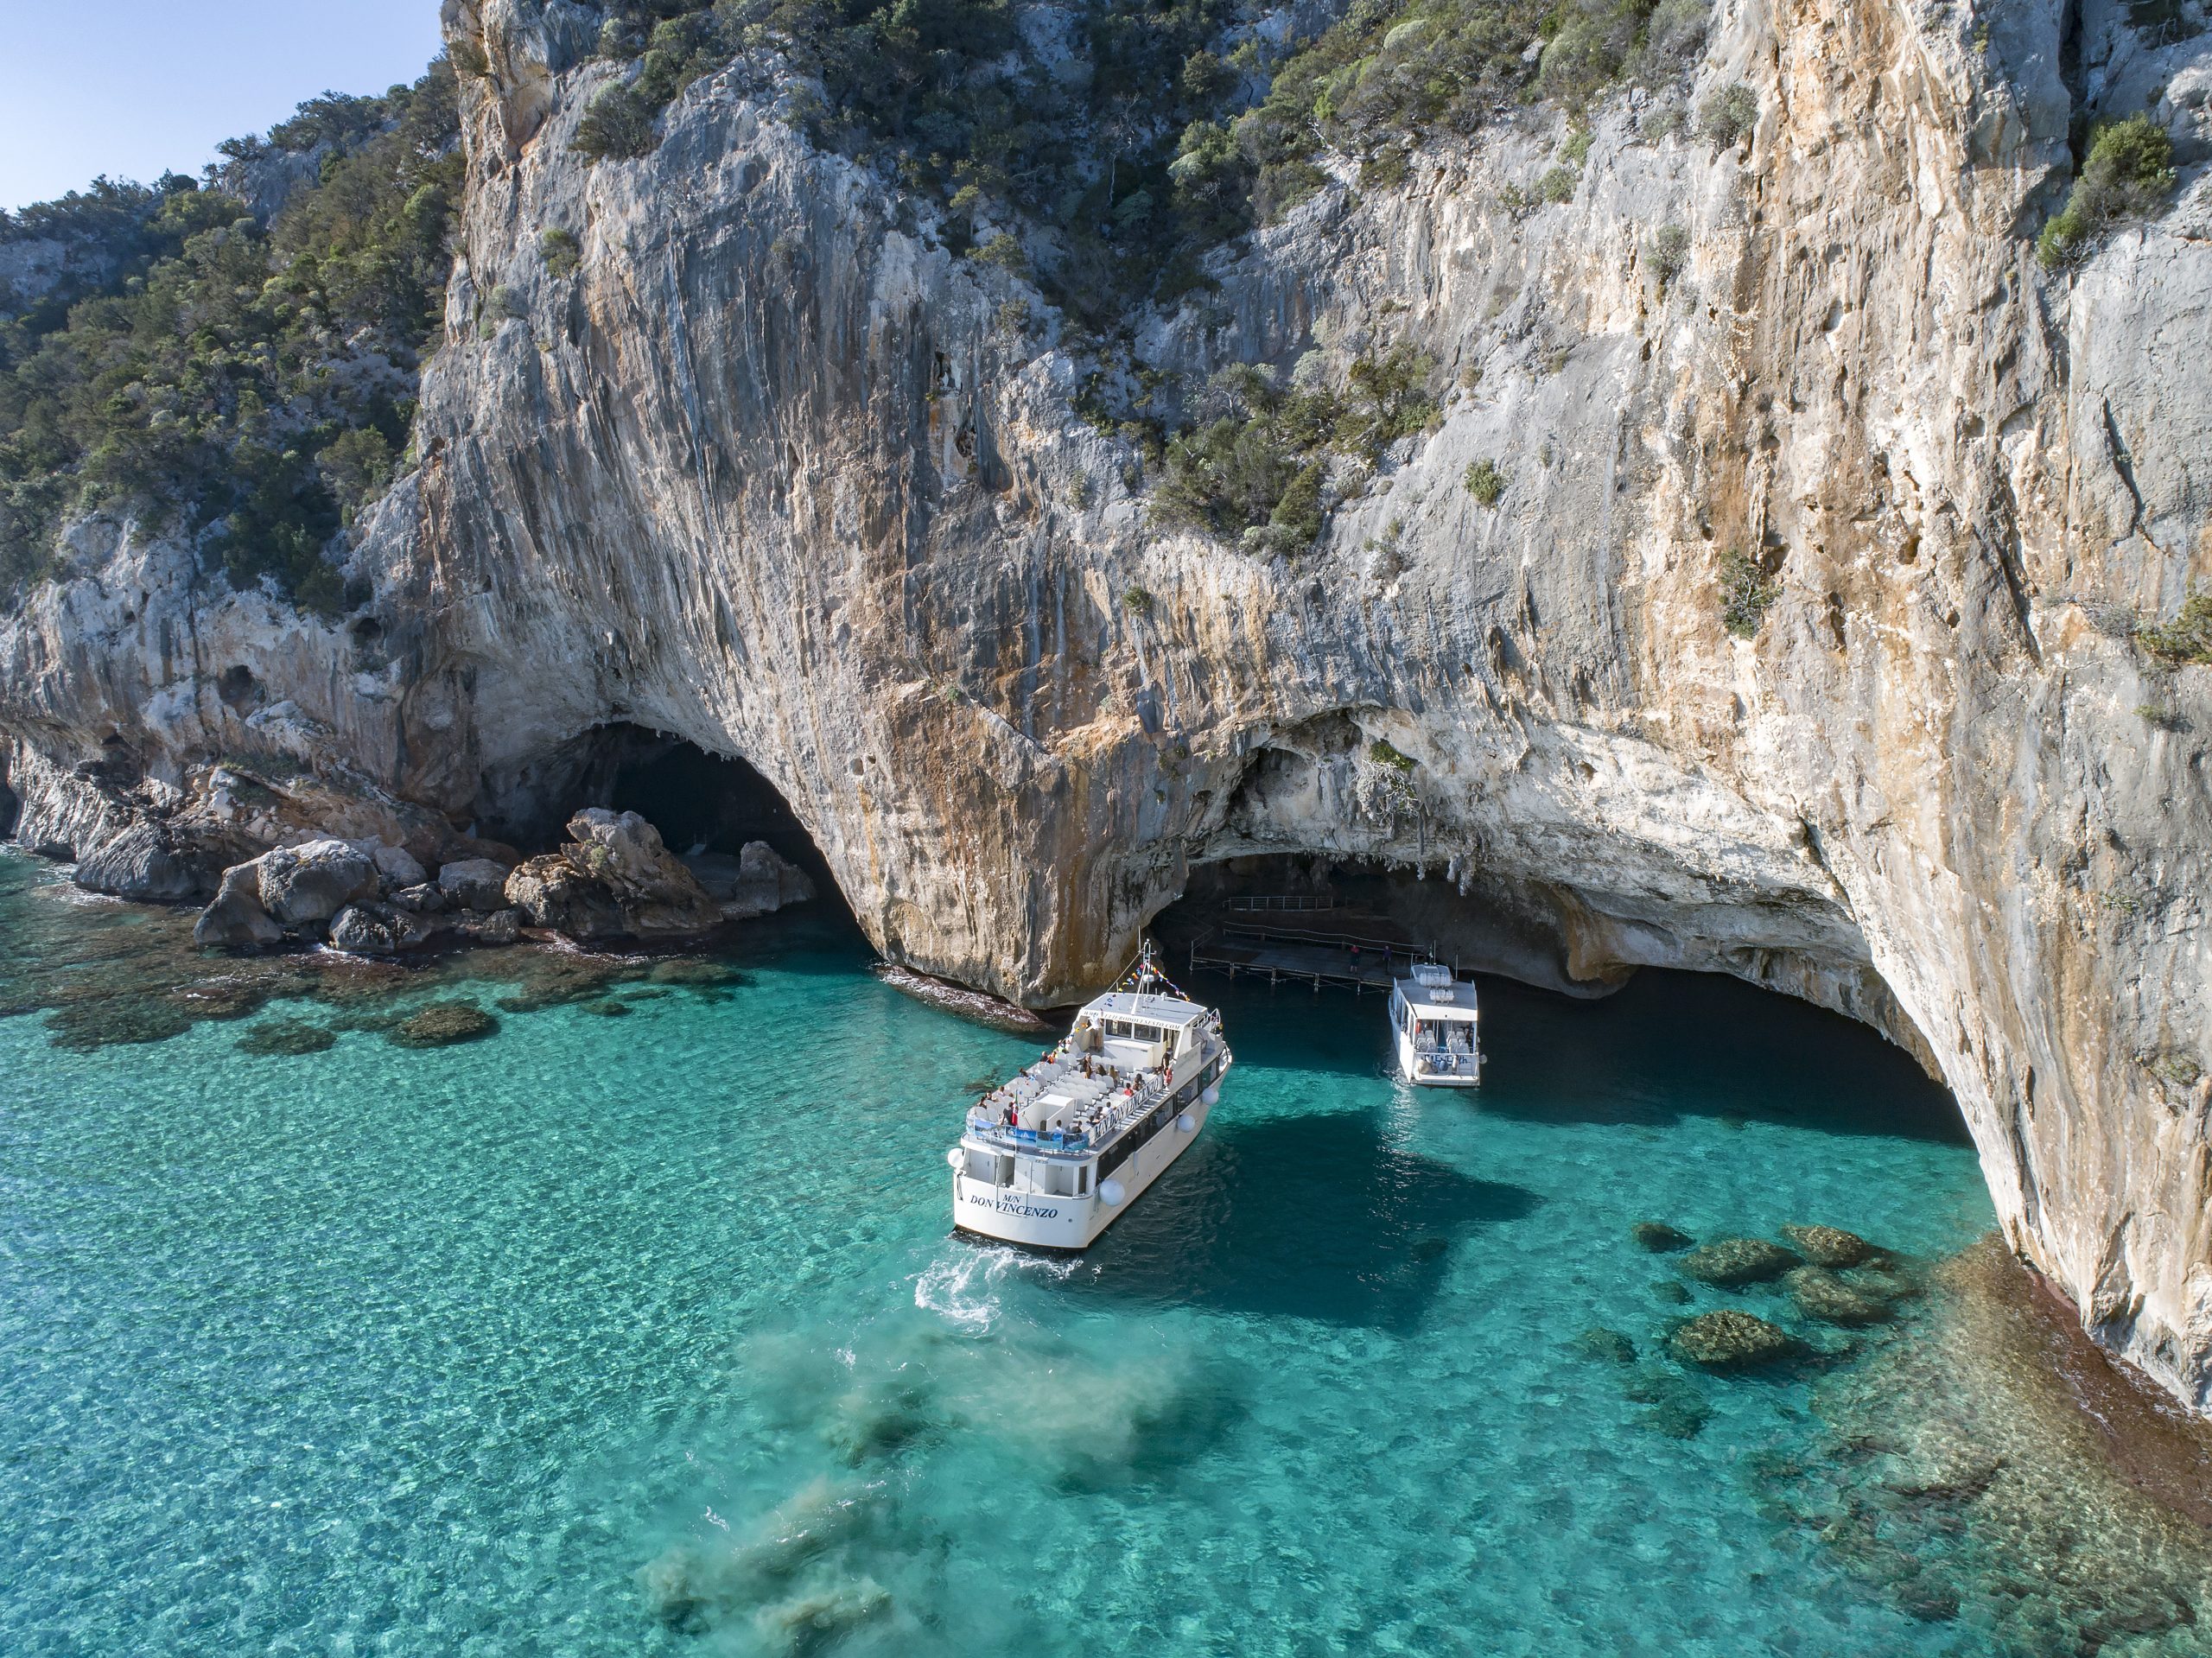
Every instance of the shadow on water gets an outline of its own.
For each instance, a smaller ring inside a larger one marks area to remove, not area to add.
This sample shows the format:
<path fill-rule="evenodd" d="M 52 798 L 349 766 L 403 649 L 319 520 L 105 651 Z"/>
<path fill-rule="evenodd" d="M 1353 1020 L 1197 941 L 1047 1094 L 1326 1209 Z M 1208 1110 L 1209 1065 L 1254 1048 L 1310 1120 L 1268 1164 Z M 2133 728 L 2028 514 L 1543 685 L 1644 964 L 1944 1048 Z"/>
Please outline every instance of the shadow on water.
<path fill-rule="evenodd" d="M 1232 1312 L 1297 1317 L 1404 1335 L 1413 1332 L 1443 1283 L 1452 1246 L 1477 1227 L 1525 1217 L 1540 1200 L 1524 1188 L 1478 1179 L 1386 1142 L 1376 1115 L 1341 1112 L 1218 1124 L 1089 1253 L 1087 1267 L 1069 1279 L 1070 1291 L 1152 1305 L 1186 1305 Z"/>
<path fill-rule="evenodd" d="M 1877 1135 L 1963 1145 L 1970 1142 L 1956 1102 L 1904 1051 L 1867 1026 L 1804 1002 L 1722 975 L 1645 970 L 1610 999 L 1586 1003 L 1497 979 L 1480 981 L 1485 1067 L 1478 1100 L 1483 1110 L 1532 1122 L 1667 1125 L 1694 1115 L 1783 1124 L 1831 1134 Z"/>
<path fill-rule="evenodd" d="M 1669 1126 L 1689 1116 L 1779 1123 L 1835 1134 L 1872 1134 L 1963 1145 L 1970 1142 L 1955 1100 L 1905 1052 L 1867 1026 L 1723 975 L 1644 969 L 1612 996 L 1586 1001 L 1486 975 L 1478 977 L 1484 1064 L 1482 1087 L 1462 1096 L 1471 1108 L 1529 1122 Z M 1392 1070 L 1385 997 L 1199 975 L 1189 988 L 1200 1000 L 1220 1007 L 1245 1073 L 1277 1069 L 1344 1076 L 1386 1077 Z"/>

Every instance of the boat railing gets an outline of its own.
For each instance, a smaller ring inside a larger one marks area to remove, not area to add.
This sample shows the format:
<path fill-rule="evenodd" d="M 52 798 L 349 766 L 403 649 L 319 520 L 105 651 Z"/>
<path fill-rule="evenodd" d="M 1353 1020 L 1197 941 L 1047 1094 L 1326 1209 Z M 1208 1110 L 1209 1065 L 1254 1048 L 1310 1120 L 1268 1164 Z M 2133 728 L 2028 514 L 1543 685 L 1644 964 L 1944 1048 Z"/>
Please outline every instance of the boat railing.
<path fill-rule="evenodd" d="M 1459 1074 L 1471 1072 L 1476 1069 L 1477 1055 L 1471 1051 L 1421 1049 L 1415 1052 L 1416 1067 L 1422 1072 L 1438 1074 Z"/>
<path fill-rule="evenodd" d="M 1154 1080 L 1144 1083 L 1128 1096 L 1118 1096 L 1106 1109 L 1103 1118 L 1089 1130 L 1047 1130 L 1026 1128 L 1007 1124 L 981 1108 L 971 1108 L 967 1122 L 968 1131 L 978 1138 L 1015 1148 L 1071 1153 L 1084 1152 L 1117 1134 L 1123 1127 L 1154 1109 L 1167 1094 L 1165 1084 Z"/>

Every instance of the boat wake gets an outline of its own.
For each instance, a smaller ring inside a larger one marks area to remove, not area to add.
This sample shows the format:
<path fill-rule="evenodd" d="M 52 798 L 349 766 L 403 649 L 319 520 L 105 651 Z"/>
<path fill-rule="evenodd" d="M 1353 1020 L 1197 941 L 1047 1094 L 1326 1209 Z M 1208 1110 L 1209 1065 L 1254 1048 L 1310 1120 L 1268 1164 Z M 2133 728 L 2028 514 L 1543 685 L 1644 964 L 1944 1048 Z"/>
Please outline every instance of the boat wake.
<path fill-rule="evenodd" d="M 1010 1248 L 985 1245 L 963 1245 L 953 1256 L 935 1262 L 915 1277 L 915 1305 L 920 1310 L 933 1313 L 962 1328 L 979 1334 L 988 1331 L 1004 1310 L 999 1291 L 1009 1273 L 1058 1283 L 1065 1280 L 1082 1264 L 1076 1259 L 1047 1257 Z"/>

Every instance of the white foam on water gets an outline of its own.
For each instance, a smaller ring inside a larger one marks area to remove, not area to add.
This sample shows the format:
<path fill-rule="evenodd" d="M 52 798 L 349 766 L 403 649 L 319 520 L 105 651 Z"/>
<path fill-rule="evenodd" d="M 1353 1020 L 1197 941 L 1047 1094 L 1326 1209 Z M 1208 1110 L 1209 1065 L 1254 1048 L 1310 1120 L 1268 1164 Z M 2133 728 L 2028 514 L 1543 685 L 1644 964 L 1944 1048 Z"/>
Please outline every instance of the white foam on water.
<path fill-rule="evenodd" d="M 995 1287 L 1013 1250 L 963 1248 L 953 1257 L 936 1262 L 915 1278 L 915 1305 L 918 1309 L 935 1313 L 964 1330 L 981 1335 L 989 1330 L 1001 1309 Z M 982 1292 L 971 1294 L 980 1276 Z"/>

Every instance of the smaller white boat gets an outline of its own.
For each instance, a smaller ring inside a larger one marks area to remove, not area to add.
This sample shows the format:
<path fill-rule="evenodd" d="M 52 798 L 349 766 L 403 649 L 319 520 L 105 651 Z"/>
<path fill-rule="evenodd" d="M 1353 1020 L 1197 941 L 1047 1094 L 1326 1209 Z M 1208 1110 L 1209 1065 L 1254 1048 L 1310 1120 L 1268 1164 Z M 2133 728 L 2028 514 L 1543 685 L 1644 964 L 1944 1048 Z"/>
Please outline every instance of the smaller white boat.
<path fill-rule="evenodd" d="M 1418 1085 L 1469 1087 L 1478 1083 L 1480 1064 L 1476 988 L 1471 983 L 1457 981 L 1451 969 L 1433 962 L 1415 963 L 1408 978 L 1395 981 L 1389 1007 L 1399 1069 L 1408 1082 Z"/>
<path fill-rule="evenodd" d="M 955 1226 L 963 1231 L 1032 1248 L 1071 1250 L 1086 1248 L 1195 1141 L 1218 1096 L 1218 1085 L 1232 1060 L 1217 1012 L 1186 999 L 1160 975 L 1149 944 L 1122 984 L 1084 1007 L 1067 1039 L 969 1109 L 959 1143 L 949 1150 Z"/>

